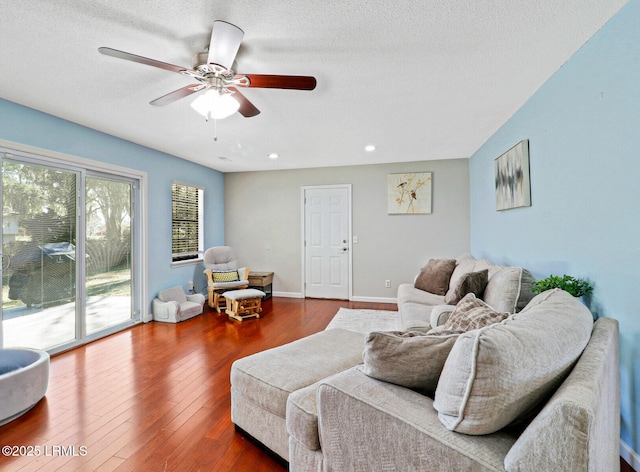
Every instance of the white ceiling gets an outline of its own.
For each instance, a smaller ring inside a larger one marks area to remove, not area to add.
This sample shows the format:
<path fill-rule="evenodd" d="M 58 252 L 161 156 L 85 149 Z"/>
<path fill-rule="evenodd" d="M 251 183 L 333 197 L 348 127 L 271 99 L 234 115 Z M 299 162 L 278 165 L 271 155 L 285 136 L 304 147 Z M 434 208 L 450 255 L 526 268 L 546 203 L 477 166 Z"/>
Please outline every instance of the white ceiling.
<path fill-rule="evenodd" d="M 469 157 L 627 1 L 623 0 L 495 0 L 473 1 L 443 0 L 269 0 L 218 1 L 190 0 L 31 0 L 2 2 L 0 9 L 0 97 L 224 172 L 334 166 Z M 319 83 L 314 91 L 247 89 L 242 91 L 262 113 L 249 119 L 238 114 L 217 122 L 217 142 L 214 122 L 206 122 L 190 108 L 191 97 L 160 108 L 147 103 L 194 81 L 175 73 L 98 54 L 98 47 L 105 46 L 190 68 L 192 55 L 208 46 L 212 26 L 215 19 L 229 21 L 246 32 L 237 60 L 239 73 L 314 75 Z M 376 152 L 365 152 L 366 144 L 376 144 Z M 281 154 L 276 161 L 266 157 L 271 151 Z"/>

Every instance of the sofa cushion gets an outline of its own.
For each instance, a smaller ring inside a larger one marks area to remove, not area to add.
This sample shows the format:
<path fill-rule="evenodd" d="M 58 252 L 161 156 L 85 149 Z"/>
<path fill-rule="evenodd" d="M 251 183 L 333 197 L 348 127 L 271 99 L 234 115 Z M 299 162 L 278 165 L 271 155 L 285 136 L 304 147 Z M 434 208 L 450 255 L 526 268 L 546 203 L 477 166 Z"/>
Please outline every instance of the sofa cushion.
<path fill-rule="evenodd" d="M 414 284 L 407 283 L 403 283 L 398 286 L 397 299 L 398 305 L 401 305 L 405 303 L 418 303 L 426 306 L 430 306 L 444 304 L 444 296 L 438 295 L 415 288 Z"/>
<path fill-rule="evenodd" d="M 444 296 L 438 295 L 415 288 L 413 284 L 407 283 L 399 284 L 397 295 L 397 300 L 400 322 L 400 329 L 405 330 L 421 330 L 426 331 L 431 328 L 430 320 L 432 307 L 436 305 L 440 305 L 444 304 Z"/>
<path fill-rule="evenodd" d="M 520 311 L 535 295 L 531 289 L 531 284 L 534 279 L 530 271 L 517 267 L 505 267 L 499 266 L 486 259 L 480 260 L 475 259 L 472 255 L 466 253 L 460 255 L 456 260 L 456 266 L 451 276 L 449 289 L 445 295 L 446 303 L 452 303 L 455 298 L 454 292 L 463 277 L 470 273 L 484 270 L 488 270 L 488 282 L 482 297 L 486 301 L 498 311 L 508 311 L 512 313 Z"/>
<path fill-rule="evenodd" d="M 518 267 L 506 267 L 502 268 L 489 279 L 484 292 L 483 299 L 490 305 L 499 311 L 506 311 L 510 313 L 515 313 L 521 289 L 521 283 L 522 269 Z"/>
<path fill-rule="evenodd" d="M 517 301 L 516 308 L 516 312 L 518 312 L 525 308 L 530 301 L 536 296 L 532 289 L 532 284 L 535 280 L 532 274 L 528 270 L 523 268 L 522 271 L 520 285 L 521 283 L 520 293 Z"/>
<path fill-rule="evenodd" d="M 428 334 L 460 334 L 469 331 L 479 329 L 492 324 L 501 322 L 511 315 L 507 312 L 498 312 L 482 300 L 476 297 L 472 292 L 463 297 L 449 316 L 444 324 L 429 331 Z"/>
<path fill-rule="evenodd" d="M 430 259 L 426 265 L 422 268 L 415 281 L 414 286 L 419 289 L 438 295 L 445 295 L 449 287 L 449 282 L 453 271 L 456 265 L 456 260 L 452 259 Z"/>
<path fill-rule="evenodd" d="M 475 266 L 478 261 L 470 254 L 464 253 L 456 258 L 456 265 L 451 275 L 449 287 L 448 292 L 444 295 L 449 295 L 449 292 L 453 292 L 453 291 L 457 286 L 459 282 L 465 274 L 475 271 Z"/>
<path fill-rule="evenodd" d="M 566 292 L 557 289 L 545 292 L 537 296 L 520 312 L 498 324 L 465 333 L 459 336 L 446 361 L 435 394 L 434 406 L 442 423 L 450 430 L 473 435 L 488 434 L 499 430 L 512 423 L 527 417 L 557 388 L 570 371 L 589 340 L 593 324 L 592 314 L 584 305 Z"/>
<path fill-rule="evenodd" d="M 432 310 L 435 305 L 428 305 L 412 302 L 399 305 L 400 321 L 400 329 L 408 331 L 421 331 L 425 332 L 432 328 L 430 322 Z"/>
<path fill-rule="evenodd" d="M 430 324 L 432 328 L 438 327 L 444 324 L 455 309 L 457 305 L 448 305 L 444 304 L 442 305 L 438 305 L 433 307 L 431 311 L 430 320 Z"/>
<path fill-rule="evenodd" d="M 231 383 L 235 391 L 265 410 L 284 418 L 286 409 L 287 398 L 291 392 L 310 385 L 330 375 L 344 370 L 361 362 L 364 334 L 341 329 L 332 329 L 322 331 L 287 344 L 260 352 L 234 361 L 231 368 Z"/>
<path fill-rule="evenodd" d="M 321 447 L 318 428 L 317 393 L 319 383 L 324 381 L 325 378 L 313 384 L 295 391 L 290 394 L 287 400 L 286 409 L 286 424 L 288 433 L 307 448 L 311 450 L 319 450 Z"/>
<path fill-rule="evenodd" d="M 445 303 L 455 305 L 468 293 L 472 293 L 481 299 L 488 281 L 488 269 L 482 270 L 465 274 L 460 278 L 454 287 L 445 294 Z"/>
<path fill-rule="evenodd" d="M 457 338 L 457 335 L 437 336 L 415 331 L 394 331 L 390 332 L 370 332 L 366 338 L 363 356 L 363 365 L 359 367 L 366 375 L 376 379 L 410 388 L 426 395 L 432 396 L 435 390 L 440 373 L 447 357 Z"/>

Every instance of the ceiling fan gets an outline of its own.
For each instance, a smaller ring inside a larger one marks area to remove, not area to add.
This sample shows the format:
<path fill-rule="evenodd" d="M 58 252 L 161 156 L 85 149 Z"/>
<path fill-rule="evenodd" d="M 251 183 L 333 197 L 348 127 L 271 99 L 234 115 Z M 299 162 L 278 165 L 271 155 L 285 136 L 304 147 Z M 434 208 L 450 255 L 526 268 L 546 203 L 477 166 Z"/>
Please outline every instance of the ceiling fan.
<path fill-rule="evenodd" d="M 233 101 L 234 110 L 226 115 L 232 114 L 236 110 L 245 117 L 255 116 L 261 112 L 239 91 L 238 87 L 291 89 L 300 90 L 313 90 L 316 85 L 316 78 L 309 76 L 275 75 L 255 74 L 237 74 L 235 59 L 244 34 L 243 30 L 228 22 L 218 20 L 214 22 L 208 52 L 196 53 L 193 58 L 193 69 L 167 63 L 106 47 L 99 47 L 99 53 L 175 72 L 195 79 L 197 83 L 191 84 L 169 93 L 150 102 L 151 105 L 163 106 L 201 91 L 207 91 L 191 105 L 208 118 L 210 116 L 215 119 L 224 117 L 217 115 L 213 100 Z M 203 108 L 198 109 L 197 101 L 206 102 Z"/>

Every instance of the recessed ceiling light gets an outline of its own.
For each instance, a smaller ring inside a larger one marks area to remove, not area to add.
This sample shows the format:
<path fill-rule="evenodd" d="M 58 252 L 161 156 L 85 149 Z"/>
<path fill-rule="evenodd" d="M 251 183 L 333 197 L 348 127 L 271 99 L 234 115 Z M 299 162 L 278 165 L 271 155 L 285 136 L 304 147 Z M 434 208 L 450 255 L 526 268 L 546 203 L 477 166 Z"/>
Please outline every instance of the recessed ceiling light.
<path fill-rule="evenodd" d="M 268 157 L 271 159 L 277 159 L 279 156 L 279 154 L 274 152 L 269 154 L 268 153 Z"/>
<path fill-rule="evenodd" d="M 375 145 L 371 144 L 364 147 L 367 152 L 371 152 L 375 151 L 376 148 Z"/>

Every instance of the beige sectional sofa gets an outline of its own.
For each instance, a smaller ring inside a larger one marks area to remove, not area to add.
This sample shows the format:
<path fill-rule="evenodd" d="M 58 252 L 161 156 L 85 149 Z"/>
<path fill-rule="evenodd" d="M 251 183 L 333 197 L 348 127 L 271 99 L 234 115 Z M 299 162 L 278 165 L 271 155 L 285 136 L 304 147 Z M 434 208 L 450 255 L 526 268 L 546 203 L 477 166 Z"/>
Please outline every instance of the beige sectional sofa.
<path fill-rule="evenodd" d="M 363 333 L 331 328 L 298 341 L 234 361 L 231 372 L 232 422 L 287 461 L 291 471 L 427 470 L 432 471 L 614 471 L 619 469 L 619 399 L 618 326 L 616 320 L 604 318 L 594 323 L 590 311 L 579 301 L 560 289 L 537 294 L 519 313 L 498 312 L 471 294 L 459 301 L 444 324 L 429 333 L 414 331 L 379 333 Z M 455 333 L 446 331 L 465 317 L 465 305 L 499 316 L 483 327 Z M 416 387 L 415 378 L 420 376 L 433 391 L 425 393 Z M 390 345 L 395 356 L 384 356 Z M 375 344 L 382 338 L 387 344 Z"/>

